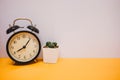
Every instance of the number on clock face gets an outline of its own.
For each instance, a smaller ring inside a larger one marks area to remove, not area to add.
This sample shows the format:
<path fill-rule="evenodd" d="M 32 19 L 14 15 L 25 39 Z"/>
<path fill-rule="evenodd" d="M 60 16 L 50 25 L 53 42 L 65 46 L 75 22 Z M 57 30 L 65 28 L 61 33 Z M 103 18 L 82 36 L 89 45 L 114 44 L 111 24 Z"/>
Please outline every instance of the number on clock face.
<path fill-rule="evenodd" d="M 8 49 L 9 53 L 11 56 L 13 58 L 18 61 L 24 62 L 28 61 L 32 59 L 38 54 L 40 47 L 38 39 L 32 34 L 28 32 L 22 32 L 20 33 L 19 33 L 10 38 L 8 45 Z"/>

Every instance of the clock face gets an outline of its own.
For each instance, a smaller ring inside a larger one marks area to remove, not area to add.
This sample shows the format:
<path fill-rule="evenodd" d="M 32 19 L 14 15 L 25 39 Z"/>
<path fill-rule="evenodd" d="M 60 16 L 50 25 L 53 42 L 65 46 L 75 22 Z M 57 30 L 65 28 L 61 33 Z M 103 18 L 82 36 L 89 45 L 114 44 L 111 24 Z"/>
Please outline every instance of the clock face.
<path fill-rule="evenodd" d="M 28 62 L 33 60 L 38 56 L 40 52 L 41 46 L 40 42 L 37 36 L 34 34 L 30 32 L 26 31 L 22 31 L 18 32 L 12 35 L 9 39 L 7 43 L 7 47 L 6 45 L 7 49 L 7 52 L 11 59 L 12 59 L 17 62 L 24 62 L 22 63 Z"/>

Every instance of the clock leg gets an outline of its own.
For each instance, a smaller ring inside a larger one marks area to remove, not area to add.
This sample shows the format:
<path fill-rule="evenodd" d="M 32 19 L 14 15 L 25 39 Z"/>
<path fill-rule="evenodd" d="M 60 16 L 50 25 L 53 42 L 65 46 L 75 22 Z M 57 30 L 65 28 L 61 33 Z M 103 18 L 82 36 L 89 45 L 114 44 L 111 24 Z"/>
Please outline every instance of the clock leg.
<path fill-rule="evenodd" d="M 13 64 L 14 65 L 19 65 L 21 64 L 14 61 Z"/>
<path fill-rule="evenodd" d="M 14 60 L 13 62 L 14 66 L 16 63 Z"/>
<path fill-rule="evenodd" d="M 35 63 L 38 62 L 36 58 L 34 61 Z"/>

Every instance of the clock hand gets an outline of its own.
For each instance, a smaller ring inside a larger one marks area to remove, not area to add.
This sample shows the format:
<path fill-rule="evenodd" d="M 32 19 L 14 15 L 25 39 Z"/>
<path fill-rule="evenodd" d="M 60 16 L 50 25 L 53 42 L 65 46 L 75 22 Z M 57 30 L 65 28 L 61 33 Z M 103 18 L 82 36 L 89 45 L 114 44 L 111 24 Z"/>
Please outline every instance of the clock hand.
<path fill-rule="evenodd" d="M 26 48 L 27 45 L 31 39 L 29 37 L 29 39 L 25 45 L 26 46 L 22 46 Z"/>
<path fill-rule="evenodd" d="M 18 50 L 16 51 L 18 52 L 25 48 L 26 48 L 26 47 L 30 40 L 30 37 L 29 39 L 25 45 L 21 48 Z"/>
<path fill-rule="evenodd" d="M 18 52 L 25 48 L 25 46 L 24 46 L 18 50 L 16 51 Z"/>

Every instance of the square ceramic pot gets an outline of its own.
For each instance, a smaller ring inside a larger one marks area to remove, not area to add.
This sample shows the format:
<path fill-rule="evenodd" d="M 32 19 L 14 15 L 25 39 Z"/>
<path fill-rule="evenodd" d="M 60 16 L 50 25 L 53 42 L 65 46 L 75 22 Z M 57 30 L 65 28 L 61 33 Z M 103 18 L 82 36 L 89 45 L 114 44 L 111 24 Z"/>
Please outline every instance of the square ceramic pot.
<path fill-rule="evenodd" d="M 43 50 L 43 62 L 46 63 L 57 63 L 59 55 L 59 48 L 42 48 Z"/>

